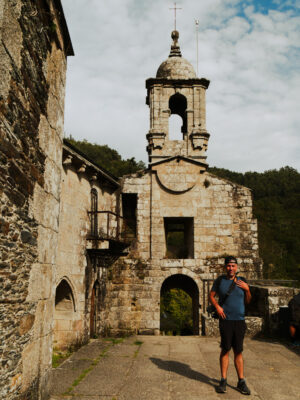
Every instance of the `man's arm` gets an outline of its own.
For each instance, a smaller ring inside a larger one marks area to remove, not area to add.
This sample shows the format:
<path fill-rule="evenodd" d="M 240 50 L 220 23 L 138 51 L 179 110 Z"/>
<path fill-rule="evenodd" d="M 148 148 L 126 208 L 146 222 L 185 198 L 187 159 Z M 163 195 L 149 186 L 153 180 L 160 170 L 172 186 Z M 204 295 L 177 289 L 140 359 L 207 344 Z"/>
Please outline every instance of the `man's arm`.
<path fill-rule="evenodd" d="M 252 297 L 251 294 L 249 286 L 246 282 L 241 279 L 240 279 L 236 281 L 236 285 L 242 289 L 243 291 L 244 289 L 245 297 L 245 303 L 248 304 L 250 303 Z"/>
<path fill-rule="evenodd" d="M 212 305 L 215 307 L 218 314 L 222 319 L 226 319 L 226 316 L 223 309 L 218 303 L 215 298 L 216 294 L 216 292 L 212 290 L 211 290 L 209 294 L 209 299 Z"/>

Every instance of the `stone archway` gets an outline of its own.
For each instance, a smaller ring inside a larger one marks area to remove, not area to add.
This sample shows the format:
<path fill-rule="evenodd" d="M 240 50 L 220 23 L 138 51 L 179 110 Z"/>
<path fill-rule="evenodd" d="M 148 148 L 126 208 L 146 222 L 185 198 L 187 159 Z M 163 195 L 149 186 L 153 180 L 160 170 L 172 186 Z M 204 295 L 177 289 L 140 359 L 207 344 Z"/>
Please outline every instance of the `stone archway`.
<path fill-rule="evenodd" d="M 70 285 L 66 279 L 62 279 L 58 285 L 56 289 L 55 300 L 54 323 L 54 347 L 61 348 L 61 349 L 66 348 L 72 343 L 76 340 L 76 331 L 73 330 L 73 322 L 75 318 L 75 304 L 74 297 L 72 289 Z"/>
<path fill-rule="evenodd" d="M 193 330 L 193 335 L 199 335 L 199 289 L 195 281 L 191 278 L 186 275 L 180 274 L 176 274 L 166 278 L 162 285 L 160 293 L 160 298 L 168 291 L 172 289 L 181 289 L 191 297 L 192 301 Z"/>

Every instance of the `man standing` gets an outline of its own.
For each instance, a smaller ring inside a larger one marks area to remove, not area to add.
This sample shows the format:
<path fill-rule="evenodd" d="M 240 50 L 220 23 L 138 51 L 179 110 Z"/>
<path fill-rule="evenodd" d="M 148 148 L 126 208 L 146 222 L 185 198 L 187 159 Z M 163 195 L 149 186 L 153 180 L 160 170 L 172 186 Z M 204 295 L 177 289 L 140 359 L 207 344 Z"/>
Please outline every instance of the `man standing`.
<path fill-rule="evenodd" d="M 246 329 L 245 318 L 245 304 L 249 303 L 251 299 L 251 295 L 249 287 L 244 278 L 236 277 L 238 268 L 236 258 L 232 256 L 227 256 L 225 260 L 226 275 L 221 276 L 215 280 L 209 295 L 210 302 L 215 306 L 219 319 L 219 326 L 221 338 L 221 348 L 220 359 L 221 379 L 220 383 L 216 390 L 219 393 L 226 393 L 227 375 L 229 360 L 229 353 L 232 346 L 234 353 L 234 362 L 238 377 L 237 389 L 243 394 L 250 395 L 250 391 L 246 384 L 244 377 L 244 370 L 242 353 L 243 349 L 243 342 Z M 219 304 L 216 300 L 215 295 L 219 295 Z"/>

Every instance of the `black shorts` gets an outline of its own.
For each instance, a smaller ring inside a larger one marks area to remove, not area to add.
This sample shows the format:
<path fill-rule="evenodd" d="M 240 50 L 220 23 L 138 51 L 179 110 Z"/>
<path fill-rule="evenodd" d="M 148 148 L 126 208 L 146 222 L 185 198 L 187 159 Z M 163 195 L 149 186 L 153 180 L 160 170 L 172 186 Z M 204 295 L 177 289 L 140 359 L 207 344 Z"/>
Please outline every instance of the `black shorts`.
<path fill-rule="evenodd" d="M 223 350 L 228 351 L 233 348 L 236 353 L 239 353 L 243 351 L 243 342 L 246 330 L 246 324 L 244 320 L 238 320 L 234 321 L 230 320 L 224 320 L 220 318 L 219 322 L 219 326 L 221 338 L 221 342 L 220 346 Z"/>

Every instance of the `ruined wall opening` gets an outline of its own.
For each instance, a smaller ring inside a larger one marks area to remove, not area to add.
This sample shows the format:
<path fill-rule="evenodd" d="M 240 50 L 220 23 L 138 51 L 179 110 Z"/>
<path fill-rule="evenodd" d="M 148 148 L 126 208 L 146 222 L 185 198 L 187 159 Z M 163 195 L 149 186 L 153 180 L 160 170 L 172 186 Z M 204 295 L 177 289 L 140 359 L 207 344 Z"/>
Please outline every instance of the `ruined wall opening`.
<path fill-rule="evenodd" d="M 184 336 L 189 335 L 199 335 L 199 290 L 197 285 L 193 279 L 183 274 L 176 274 L 169 277 L 163 282 L 160 293 L 160 331 L 165 334 L 170 335 L 180 335 Z"/>
<path fill-rule="evenodd" d="M 100 286 L 98 281 L 97 280 L 94 284 L 91 295 L 90 316 L 90 337 L 93 338 L 97 335 L 97 326 L 99 311 L 99 302 Z"/>
<path fill-rule="evenodd" d="M 164 220 L 165 236 L 165 240 L 166 248 L 165 257 L 171 259 L 194 259 L 194 219 L 191 217 L 165 217 Z"/>
<path fill-rule="evenodd" d="M 73 322 L 75 314 L 75 303 L 73 293 L 71 288 L 68 282 L 64 278 L 59 284 L 56 289 L 55 301 L 54 322 L 54 346 L 61 349 L 66 348 L 74 341 L 76 337 L 76 333 L 73 329 Z"/>
<path fill-rule="evenodd" d="M 137 208 L 137 194 L 131 193 L 123 193 L 122 195 L 122 199 L 123 219 L 124 217 L 123 224 L 123 234 L 126 239 L 131 240 L 135 238 L 137 234 L 137 222 L 136 218 Z"/>
<path fill-rule="evenodd" d="M 184 135 L 187 131 L 187 119 L 186 115 L 187 103 L 186 97 L 179 93 L 177 93 L 170 97 L 169 102 L 170 115 L 169 122 L 169 140 L 182 140 Z"/>

